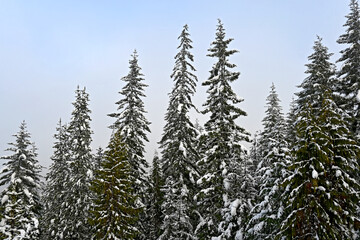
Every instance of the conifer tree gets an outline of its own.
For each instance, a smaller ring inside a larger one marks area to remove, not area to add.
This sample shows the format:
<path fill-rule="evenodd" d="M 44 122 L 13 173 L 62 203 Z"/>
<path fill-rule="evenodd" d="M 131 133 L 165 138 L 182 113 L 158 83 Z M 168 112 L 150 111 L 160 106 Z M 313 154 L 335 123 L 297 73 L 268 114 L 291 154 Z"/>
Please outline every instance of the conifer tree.
<path fill-rule="evenodd" d="M 252 142 L 249 153 L 249 162 L 251 167 L 249 169 L 249 174 L 252 178 L 253 186 L 253 194 L 254 196 L 250 198 L 250 200 L 253 206 L 257 203 L 259 202 L 259 198 L 260 186 L 260 181 L 262 176 L 259 170 L 261 169 L 262 160 L 260 146 L 260 137 L 261 131 L 256 131 L 253 137 Z"/>
<path fill-rule="evenodd" d="M 104 151 L 103 148 L 99 147 L 96 151 L 96 153 L 94 157 L 94 161 L 95 169 L 100 169 L 102 160 L 103 160 L 104 155 Z"/>
<path fill-rule="evenodd" d="M 127 158 L 126 147 L 121 135 L 121 131 L 117 130 L 112 137 L 107 150 L 104 155 L 104 158 L 101 164 L 101 169 L 96 172 L 97 178 L 92 181 L 91 189 L 95 194 L 95 198 L 94 205 L 91 210 L 90 222 L 94 227 L 94 232 L 93 239 L 106 239 L 110 240 L 125 239 L 134 239 L 138 232 L 138 230 L 135 226 L 140 209 L 136 206 L 135 202 L 137 197 L 134 191 L 133 186 L 135 179 L 131 173 L 132 169 Z"/>
<path fill-rule="evenodd" d="M 38 162 L 37 157 L 36 148 L 30 139 L 30 134 L 27 130 L 26 122 L 22 122 L 18 133 L 14 135 L 16 139 L 14 143 L 9 143 L 10 147 L 6 150 L 14 154 L 2 157 L 6 162 L 1 172 L 0 185 L 5 187 L 1 194 L 2 216 L 0 230 L 2 234 L 6 236 L 6 239 L 16 239 L 20 240 L 24 239 L 33 240 L 40 239 L 39 219 L 42 206 L 40 199 L 40 175 L 41 167 Z"/>
<path fill-rule="evenodd" d="M 340 52 L 341 56 L 337 61 L 341 63 L 341 67 L 338 73 L 339 81 L 337 85 L 337 91 L 340 95 L 340 98 L 336 98 L 338 106 L 344 109 L 346 113 L 350 116 L 350 129 L 353 133 L 360 134 L 360 102 L 359 98 L 360 94 L 360 10 L 357 0 L 351 0 L 350 5 L 350 13 L 346 16 L 347 20 L 344 26 L 346 28 L 346 32 L 340 36 L 337 42 L 340 44 L 345 44 L 347 47 Z"/>
<path fill-rule="evenodd" d="M 70 152 L 69 151 L 69 136 L 67 130 L 67 126 L 62 124 L 60 119 L 57 129 L 56 127 L 57 132 L 54 136 L 55 139 L 53 156 L 51 157 L 52 163 L 46 176 L 46 184 L 43 196 L 44 208 L 43 215 L 41 219 L 42 235 L 42 239 L 62 239 L 62 230 L 64 227 L 60 217 L 62 212 L 64 209 L 62 205 L 64 198 L 68 189 L 66 187 L 66 181 L 68 180 L 70 172 L 69 163 Z"/>
<path fill-rule="evenodd" d="M 256 162 L 255 166 L 258 166 L 259 162 L 260 164 L 261 158 L 260 145 L 259 140 L 261 132 L 262 131 L 256 131 L 251 142 L 252 142 L 252 144 L 250 148 L 249 155 L 249 156 L 252 160 L 252 161 Z M 256 168 L 257 170 L 257 167 Z"/>
<path fill-rule="evenodd" d="M 148 239 L 152 240 L 156 240 L 161 234 L 161 226 L 163 222 L 163 215 L 162 211 L 161 206 L 163 202 L 163 191 L 162 191 L 164 183 L 163 180 L 163 175 L 161 169 L 160 163 L 160 159 L 156 151 L 153 159 L 152 166 L 150 174 L 149 186 L 149 192 L 148 194 L 150 198 L 147 210 L 148 212 L 149 220 L 148 235 Z"/>
<path fill-rule="evenodd" d="M 309 75 L 304 80 L 299 87 L 303 89 L 295 95 L 299 96 L 296 102 L 297 107 L 296 111 L 300 111 L 301 108 L 305 106 L 309 103 L 311 103 L 313 109 L 313 113 L 318 116 L 319 109 L 322 103 L 324 94 L 327 89 L 334 86 L 334 80 L 335 68 L 334 64 L 330 62 L 330 58 L 333 54 L 328 52 L 328 48 L 322 44 L 322 39 L 318 36 L 314 44 L 313 48 L 314 52 L 308 58 L 310 63 L 306 64 L 307 70 L 304 72 Z M 331 89 L 332 91 L 335 89 Z"/>
<path fill-rule="evenodd" d="M 99 172 L 95 170 L 99 170 L 101 168 L 101 164 L 104 158 L 104 151 L 102 147 L 100 147 L 96 150 L 96 154 L 94 156 L 94 176 L 92 177 L 97 178 L 97 174 Z"/>
<path fill-rule="evenodd" d="M 146 119 L 144 105 L 142 98 L 145 97 L 144 90 L 147 85 L 143 83 L 144 79 L 138 64 L 138 56 L 135 50 L 129 63 L 129 74 L 121 79 L 126 83 L 126 84 L 119 93 L 124 97 L 120 101 L 116 102 L 119 112 L 110 114 L 109 116 L 116 118 L 115 123 L 109 127 L 115 130 L 120 130 L 123 137 L 123 140 L 127 147 L 127 157 L 132 169 L 131 173 L 134 174 L 135 181 L 134 185 L 135 191 L 139 196 L 138 201 L 139 206 L 144 206 L 146 200 L 145 199 L 146 188 L 148 184 L 148 180 L 145 175 L 146 171 L 145 169 L 149 167 L 147 162 L 144 156 L 145 152 L 144 142 L 149 142 L 146 134 L 150 132 L 149 126 L 150 122 Z M 147 225 L 143 222 L 148 216 L 143 216 L 147 211 L 140 213 L 139 230 L 144 239 L 145 230 L 143 225 Z"/>
<path fill-rule="evenodd" d="M 228 50 L 228 45 L 234 39 L 225 39 L 225 30 L 220 20 L 217 27 L 216 38 L 209 50 L 208 56 L 216 58 L 216 62 L 211 70 L 209 79 L 202 84 L 208 87 L 208 95 L 207 100 L 204 105 L 205 107 L 204 114 L 209 113 L 211 118 L 205 123 L 206 137 L 206 148 L 205 157 L 198 162 L 202 175 L 198 181 L 200 189 L 196 196 L 198 203 L 198 207 L 201 217 L 196 232 L 199 239 L 207 239 L 211 236 L 217 236 L 223 232 L 227 235 L 223 238 L 235 239 L 235 232 L 239 230 L 241 221 L 238 217 L 245 211 L 243 205 L 247 200 L 238 198 L 237 185 L 243 182 L 244 179 L 239 179 L 239 175 L 246 167 L 244 162 L 247 152 L 241 144 L 242 141 L 249 141 L 249 133 L 235 123 L 235 120 L 242 116 L 246 116 L 245 112 L 235 105 L 244 101 L 236 95 L 232 89 L 230 83 L 238 79 L 240 73 L 230 71 L 237 65 L 231 64 L 228 60 L 229 56 L 237 52 L 236 50 Z M 232 212 L 236 213 L 229 222 L 224 216 L 233 208 Z M 240 213 L 236 212 L 240 209 Z M 223 220 L 225 222 L 220 225 Z"/>
<path fill-rule="evenodd" d="M 295 128 L 296 120 L 296 102 L 294 98 L 292 98 L 292 100 L 290 104 L 290 108 L 286 118 L 286 140 L 290 149 L 295 145 L 296 141 L 296 132 Z"/>
<path fill-rule="evenodd" d="M 358 148 L 349 131 L 339 109 L 330 98 L 330 94 L 326 94 L 319 117 L 314 114 L 310 104 L 307 108 L 303 108 L 299 115 L 300 119 L 297 125 L 297 132 L 299 141 L 296 147 L 295 160 L 290 167 L 292 174 L 286 179 L 285 184 L 288 190 L 285 198 L 288 204 L 287 209 L 290 215 L 282 222 L 281 231 L 277 236 L 282 237 L 305 239 L 353 239 L 354 227 L 359 221 L 355 214 L 358 201 L 359 184 L 354 178 L 355 173 L 359 167 L 356 160 L 359 156 Z"/>
<path fill-rule="evenodd" d="M 199 158 L 195 148 L 197 132 L 188 115 L 189 110 L 194 107 L 192 103 L 191 98 L 195 91 L 197 78 L 194 74 L 195 69 L 192 65 L 193 60 L 193 56 L 190 51 L 192 47 L 187 25 L 185 25 L 179 37 L 180 42 L 179 51 L 175 57 L 175 64 L 172 75 L 175 86 L 170 94 L 170 101 L 165 118 L 166 123 L 160 145 L 162 152 L 161 164 L 163 173 L 166 178 L 164 187 L 165 191 L 164 202 L 162 206 L 164 217 L 164 222 L 162 228 L 163 232 L 160 239 L 195 239 L 194 233 L 195 225 L 193 210 L 195 206 L 193 198 L 196 191 L 196 181 L 198 177 L 198 173 L 195 165 Z"/>
<path fill-rule="evenodd" d="M 68 175 L 64 180 L 66 181 L 64 199 L 62 206 L 63 210 L 60 215 L 60 220 L 63 227 L 58 235 L 65 239 L 89 239 L 91 235 L 91 229 L 88 223 L 89 211 L 92 200 L 92 193 L 90 190 L 90 182 L 93 177 L 94 160 L 91 151 L 90 145 L 92 140 L 91 137 L 92 132 L 90 128 L 90 123 L 91 119 L 89 114 L 91 113 L 88 107 L 89 96 L 85 89 L 81 90 L 78 87 L 76 91 L 76 99 L 74 103 L 74 109 L 72 113 L 72 118 L 67 129 L 69 136 L 70 156 L 68 162 L 70 170 Z"/>
<path fill-rule="evenodd" d="M 276 92 L 274 84 L 272 84 L 270 93 L 267 99 L 267 106 L 266 115 L 263 121 L 264 129 L 261 133 L 259 142 L 260 162 L 258 171 L 260 189 L 259 190 L 259 201 L 251 211 L 251 218 L 249 223 L 247 232 L 250 239 L 273 239 L 278 230 L 281 221 L 284 216 L 282 215 L 284 207 L 284 204 L 281 197 L 282 193 L 282 189 L 281 184 L 286 176 L 286 169 L 290 162 L 289 153 L 287 146 L 285 128 L 285 120 L 283 116 L 282 109 L 280 105 L 280 101 Z"/>
<path fill-rule="evenodd" d="M 297 135 L 293 154 L 295 158 L 289 168 L 291 172 L 284 182 L 285 190 L 283 197 L 287 203 L 286 209 L 287 217 L 281 224 L 281 230 L 276 237 L 280 238 L 317 239 L 352 239 L 354 226 L 358 221 L 354 214 L 358 201 L 359 184 L 354 177 L 358 168 L 357 159 L 359 154 L 358 147 L 353 139 L 344 119 L 344 114 L 333 101 L 333 66 L 328 60 L 329 55 L 318 39 L 315 43 L 314 52 L 308 59 L 312 62 L 307 65 L 309 75 L 300 86 L 303 88 L 299 95 L 296 127 Z"/>
<path fill-rule="evenodd" d="M 135 172 L 135 179 L 140 180 L 144 177 L 145 170 L 148 166 L 148 164 L 144 157 L 145 150 L 144 149 L 144 141 L 148 141 L 146 134 L 150 132 L 149 126 L 150 122 L 146 120 L 145 115 L 144 103 L 142 99 L 144 96 L 145 98 L 144 89 L 147 85 L 143 83 L 144 79 L 138 64 L 138 56 L 136 50 L 135 50 L 129 63 L 130 64 L 129 68 L 130 70 L 127 76 L 123 77 L 122 79 L 126 84 L 120 93 L 124 98 L 117 102 L 119 113 L 113 113 L 108 115 L 115 118 L 116 118 L 115 123 L 109 127 L 116 130 L 120 129 L 125 142 L 128 147 L 129 160 L 131 165 Z"/>

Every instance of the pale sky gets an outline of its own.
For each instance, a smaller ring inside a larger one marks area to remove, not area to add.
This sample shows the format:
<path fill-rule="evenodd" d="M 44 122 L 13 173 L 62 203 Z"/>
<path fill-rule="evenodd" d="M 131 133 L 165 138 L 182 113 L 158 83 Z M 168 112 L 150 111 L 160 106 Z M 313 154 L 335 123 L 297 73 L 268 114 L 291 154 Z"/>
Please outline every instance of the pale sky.
<path fill-rule="evenodd" d="M 92 111 L 93 149 L 101 146 L 105 149 L 111 132 L 107 127 L 114 121 L 106 115 L 113 112 L 118 107 L 114 104 L 122 97 L 118 93 L 124 85 L 120 78 L 128 73 L 130 55 L 136 49 L 139 55 L 139 63 L 146 82 L 149 86 L 144 93 L 148 96 L 144 99 L 148 120 L 152 122 L 149 137 L 150 142 L 146 144 L 147 160 L 151 161 L 154 152 L 161 137 L 166 109 L 168 105 L 168 94 L 174 84 L 170 78 L 174 64 L 174 58 L 179 43 L 177 39 L 184 25 L 188 23 L 193 45 L 194 64 L 199 81 L 193 101 L 200 110 L 206 99 L 206 87 L 200 86 L 209 76 L 209 72 L 215 60 L 206 56 L 210 43 L 214 40 L 218 17 L 223 21 L 227 38 L 235 38 L 229 47 L 240 51 L 230 58 L 230 62 L 237 65 L 235 70 L 241 72 L 239 80 L 233 84 L 234 91 L 246 101 L 238 105 L 249 114 L 237 122 L 251 133 L 262 128 L 261 121 L 264 116 L 266 97 L 273 81 L 286 114 L 293 94 L 299 90 L 295 87 L 306 77 L 304 64 L 308 63 L 307 57 L 312 53 L 312 47 L 317 35 L 323 37 L 323 43 L 334 53 L 333 62 L 339 58 L 339 50 L 344 48 L 335 42 L 344 31 L 345 16 L 349 13 L 348 0 L 238 0 L 216 1 L 211 0 L 133 1 L 20 1 L 0 0 L 0 155 L 6 154 L 7 143 L 16 140 L 11 136 L 18 132 L 20 124 L 24 119 L 38 149 L 40 164 L 46 167 L 50 166 L 55 129 L 60 118 L 65 122 L 69 122 L 77 86 L 86 87 L 90 97 L 89 107 Z M 192 118 L 204 123 L 208 117 L 193 113 Z"/>

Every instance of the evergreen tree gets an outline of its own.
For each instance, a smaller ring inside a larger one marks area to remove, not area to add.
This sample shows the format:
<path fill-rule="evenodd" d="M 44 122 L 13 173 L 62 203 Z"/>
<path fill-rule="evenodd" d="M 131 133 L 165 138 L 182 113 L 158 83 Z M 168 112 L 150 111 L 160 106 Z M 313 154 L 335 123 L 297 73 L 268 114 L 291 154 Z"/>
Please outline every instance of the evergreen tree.
<path fill-rule="evenodd" d="M 330 55 L 319 39 L 315 43 L 314 52 L 308 59 L 312 62 L 307 65 L 309 75 L 300 86 L 303 88 L 299 95 L 296 117 L 296 126 L 297 136 L 293 154 L 295 158 L 289 168 L 291 172 L 289 177 L 284 180 L 285 190 L 283 197 L 287 203 L 285 211 L 288 212 L 287 217 L 281 224 L 281 230 L 278 234 L 278 238 L 317 239 L 351 239 L 353 232 L 353 224 L 358 222 L 355 216 L 355 210 L 358 200 L 359 183 L 354 180 L 354 176 L 358 168 L 357 160 L 359 155 L 358 148 L 347 127 L 342 112 L 333 101 L 333 66 L 328 60 Z"/>
<path fill-rule="evenodd" d="M 62 124 L 60 119 L 57 129 L 56 127 L 57 133 L 53 136 L 56 140 L 53 147 L 54 151 L 53 156 L 50 158 L 53 162 L 50 167 L 46 177 L 46 184 L 43 195 L 44 209 L 43 215 L 41 220 L 42 234 L 42 239 L 62 239 L 62 230 L 64 227 L 63 223 L 60 218 L 61 214 L 64 209 L 62 204 L 65 200 L 64 197 L 67 191 L 66 184 L 70 173 L 69 162 L 69 135 L 67 132 L 67 126 Z"/>
<path fill-rule="evenodd" d="M 296 102 L 294 98 L 292 98 L 292 100 L 290 104 L 290 108 L 286 119 L 286 140 L 288 144 L 289 148 L 293 148 L 291 147 L 294 146 L 296 142 L 296 132 L 295 128 L 296 122 Z"/>
<path fill-rule="evenodd" d="M 359 184 L 354 178 L 355 173 L 359 167 L 356 161 L 359 157 L 359 151 L 355 141 L 353 140 L 339 109 L 330 98 L 330 94 L 326 94 L 319 117 L 314 114 L 310 104 L 300 112 L 297 126 L 298 142 L 295 153 L 296 159 L 290 167 L 292 173 L 285 181 L 287 192 L 286 197 L 289 216 L 282 222 L 279 238 L 283 237 L 303 239 L 353 239 L 354 224 L 358 224 L 359 220 L 355 217 L 358 200 Z"/>
<path fill-rule="evenodd" d="M 138 56 L 135 50 L 129 63 L 130 65 L 130 70 L 127 76 L 123 77 L 122 79 L 126 84 L 120 93 L 124 98 L 117 102 L 116 103 L 120 112 L 109 114 L 109 116 L 116 118 L 115 122 L 110 128 L 121 131 L 121 135 L 123 136 L 123 140 L 127 147 L 127 157 L 131 166 L 132 170 L 131 172 L 136 180 L 134 184 L 135 192 L 139 195 L 138 202 L 139 206 L 144 206 L 145 199 L 146 187 L 148 185 L 148 181 L 145 175 L 146 171 L 145 169 L 149 167 L 144 155 L 145 154 L 144 141 L 149 142 L 146 134 L 150 132 L 149 126 L 150 122 L 145 117 L 144 103 L 142 99 L 144 96 L 145 98 L 144 89 L 147 85 L 143 83 L 144 79 L 138 64 Z M 140 214 L 139 230 L 144 238 L 145 229 L 143 225 L 147 225 L 142 221 L 148 218 L 142 215 L 146 214 L 146 211 Z"/>
<path fill-rule="evenodd" d="M 41 188 L 40 183 L 40 175 L 41 167 L 38 162 L 37 158 L 36 147 L 30 140 L 30 134 L 27 130 L 26 123 L 22 122 L 18 133 L 13 136 L 17 139 L 8 145 L 12 146 L 6 149 L 14 154 L 0 158 L 7 161 L 1 171 L 0 186 L 6 186 L 1 194 L 2 218 L 0 228 L 1 233 L 8 239 L 27 239 L 29 240 L 40 239 L 39 219 L 42 206 L 39 193 Z"/>
<path fill-rule="evenodd" d="M 251 176 L 253 185 L 253 191 L 252 193 L 254 196 L 250 198 L 251 202 L 253 206 L 257 203 L 259 202 L 259 198 L 260 186 L 260 181 L 262 176 L 260 170 L 262 167 L 261 163 L 263 163 L 260 150 L 260 141 L 261 131 L 256 131 L 252 140 L 252 144 L 250 148 L 249 157 L 249 163 L 251 167 L 249 169 L 249 173 L 247 173 Z"/>
<path fill-rule="evenodd" d="M 89 114 L 91 113 L 88 107 L 89 96 L 85 89 L 80 91 L 79 86 L 76 92 L 76 99 L 74 103 L 74 110 L 72 113 L 72 118 L 67 129 L 69 136 L 70 156 L 68 162 L 70 170 L 69 175 L 64 177 L 66 191 L 64 195 L 64 200 L 61 207 L 63 209 L 60 214 L 60 221 L 63 227 L 59 234 L 64 239 L 89 239 L 91 235 L 91 229 L 88 223 L 89 211 L 92 200 L 92 193 L 90 190 L 90 182 L 93 177 L 93 166 L 94 168 L 93 158 L 90 145 L 92 140 L 91 137 L 92 132 L 90 128 L 90 123 L 91 119 Z"/>
<path fill-rule="evenodd" d="M 237 185 L 246 181 L 239 176 L 239 172 L 243 171 L 244 175 L 245 158 L 247 152 L 241 144 L 242 141 L 249 141 L 249 133 L 235 123 L 235 120 L 242 116 L 246 116 L 245 112 L 235 105 L 244 101 L 236 95 L 232 89 L 230 83 L 238 79 L 240 73 L 230 71 L 236 66 L 228 61 L 229 56 L 237 52 L 236 50 L 228 50 L 228 46 L 232 39 L 225 39 L 225 30 L 220 20 L 217 27 L 216 38 L 209 50 L 208 56 L 216 58 L 217 62 L 213 66 L 208 80 L 202 84 L 209 87 L 207 91 L 208 95 L 203 114 L 210 113 L 210 119 L 205 123 L 206 137 L 206 148 L 205 157 L 198 162 L 202 175 L 198 181 L 200 190 L 195 197 L 198 202 L 198 207 L 201 217 L 196 232 L 199 239 L 207 239 L 211 236 L 217 236 L 222 233 L 224 238 L 234 239 L 235 232 L 240 229 L 239 222 L 243 224 L 242 220 L 238 218 L 246 211 L 242 206 L 247 200 L 238 198 Z M 225 218 L 229 211 L 235 213 L 230 220 Z"/>
<path fill-rule="evenodd" d="M 255 164 L 254 163 L 255 167 L 256 165 L 255 172 L 257 168 L 258 170 L 258 164 L 260 164 L 261 160 L 260 144 L 259 140 L 261 132 L 262 131 L 256 131 L 252 140 L 252 144 L 249 152 L 249 156 Z"/>
<path fill-rule="evenodd" d="M 318 36 L 314 44 L 313 48 L 314 52 L 308 58 L 310 63 L 306 64 L 307 69 L 305 73 L 309 74 L 302 83 L 299 87 L 303 89 L 300 92 L 296 94 L 298 96 L 297 103 L 297 113 L 303 107 L 307 106 L 307 103 L 311 103 L 313 109 L 313 113 L 318 116 L 319 109 L 322 103 L 325 91 L 330 87 L 334 87 L 334 80 L 335 68 L 334 64 L 330 62 L 330 58 L 333 54 L 328 52 L 328 48 L 322 44 L 322 39 Z"/>
<path fill-rule="evenodd" d="M 341 35 L 338 40 L 337 43 L 347 45 L 347 47 L 340 52 L 341 56 L 338 61 L 343 64 L 338 72 L 339 81 L 337 90 L 341 97 L 336 101 L 339 106 L 344 109 L 351 119 L 349 124 L 351 132 L 358 134 L 360 133 L 360 102 L 359 98 L 360 94 L 360 10 L 357 0 L 351 0 L 350 5 L 350 14 L 346 16 L 347 20 L 344 26 L 346 29 L 346 33 Z"/>
<path fill-rule="evenodd" d="M 134 239 L 138 231 L 135 225 L 138 218 L 138 214 L 140 210 L 135 203 L 137 197 L 133 187 L 135 179 L 131 173 L 132 169 L 127 158 L 126 147 L 121 135 L 121 131 L 116 131 L 110 142 L 107 150 L 104 155 L 104 159 L 101 165 L 101 169 L 96 172 L 97 177 L 92 182 L 91 188 L 95 195 L 94 205 L 91 211 L 90 223 L 94 226 L 94 232 L 93 239 L 105 239 L 109 240 L 126 239 Z"/>
<path fill-rule="evenodd" d="M 180 41 L 179 50 L 175 57 L 175 66 L 171 78 L 173 78 L 175 85 L 170 95 L 170 101 L 165 118 L 166 123 L 160 145 L 162 152 L 161 164 L 163 173 L 166 178 L 164 189 L 166 188 L 163 207 L 164 221 L 162 228 L 163 232 L 160 239 L 194 239 L 195 237 L 193 233 L 195 228 L 193 209 L 195 205 L 193 198 L 196 191 L 196 181 L 198 177 L 198 173 L 195 165 L 199 158 L 195 148 L 197 132 L 188 115 L 189 110 L 194 107 L 190 98 L 195 92 L 197 78 L 194 74 L 195 69 L 192 65 L 193 60 L 193 56 L 190 52 L 192 42 L 189 37 L 188 26 L 185 25 L 179 37 Z"/>
<path fill-rule="evenodd" d="M 97 170 L 101 168 L 101 164 L 104 158 L 104 152 L 103 148 L 99 147 L 96 151 L 96 153 L 94 157 L 94 169 Z M 96 173 L 97 175 L 97 171 L 94 171 L 94 178 L 97 178 Z"/>
<path fill-rule="evenodd" d="M 148 212 L 149 220 L 149 226 L 148 239 L 152 240 L 156 240 L 161 234 L 161 226 L 163 222 L 163 215 L 162 211 L 161 206 L 163 202 L 163 193 L 162 191 L 164 183 L 163 180 L 163 175 L 161 169 L 160 163 L 160 159 L 156 151 L 152 163 L 152 168 L 150 174 L 150 186 L 148 194 L 150 198 L 149 203 L 149 207 L 147 208 Z"/>
<path fill-rule="evenodd" d="M 260 189 L 259 190 L 259 201 L 251 212 L 251 219 L 249 223 L 248 232 L 249 238 L 256 239 L 273 239 L 278 230 L 281 221 L 284 216 L 282 215 L 284 206 L 281 196 L 282 192 L 282 187 L 280 185 L 286 176 L 286 169 L 290 162 L 289 155 L 289 151 L 287 147 L 285 128 L 285 121 L 280 104 L 280 101 L 276 92 L 274 84 L 272 84 L 270 93 L 267 99 L 267 106 L 266 115 L 263 121 L 264 129 L 261 133 L 259 142 L 260 162 L 258 171 Z"/>

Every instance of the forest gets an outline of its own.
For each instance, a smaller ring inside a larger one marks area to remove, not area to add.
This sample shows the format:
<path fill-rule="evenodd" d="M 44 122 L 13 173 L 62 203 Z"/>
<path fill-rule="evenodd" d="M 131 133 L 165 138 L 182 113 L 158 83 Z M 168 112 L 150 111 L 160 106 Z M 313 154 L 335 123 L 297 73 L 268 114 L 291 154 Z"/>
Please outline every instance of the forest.
<path fill-rule="evenodd" d="M 228 48 L 233 39 L 227 37 L 224 24 L 219 20 L 207 56 L 214 60 L 208 79 L 199 83 L 196 74 L 189 26 L 185 24 L 178 38 L 178 51 L 174 58 L 172 77 L 173 87 L 170 92 L 162 135 L 159 144 L 159 153 L 155 153 L 150 164 L 145 157 L 145 147 L 151 128 L 144 102 L 147 85 L 138 61 L 139 55 L 134 51 L 129 61 L 129 73 L 121 79 L 123 84 L 115 112 L 108 114 L 113 120 L 111 137 L 106 148 L 91 149 L 92 135 L 88 93 L 85 87 L 77 87 L 69 123 L 59 120 L 53 139 L 52 163 L 43 181 L 36 147 L 24 121 L 6 150 L 9 154 L 0 158 L 6 162 L 0 172 L 0 185 L 3 189 L 0 195 L 0 239 L 31 240 L 71 239 L 75 240 L 94 239 L 194 240 L 296 239 L 360 239 L 360 9 L 357 0 L 350 0 L 350 12 L 345 18 L 344 32 L 336 42 L 343 47 L 336 63 L 329 61 L 333 54 L 323 43 L 321 37 L 317 36 L 306 64 L 306 77 L 298 87 L 288 112 L 284 113 L 274 83 L 270 87 L 266 102 L 265 116 L 262 121 L 263 130 L 254 135 L 238 124 L 238 120 L 248 115 L 240 106 L 243 99 L 236 94 L 231 84 L 239 79 L 240 73 L 233 70 L 236 66 L 230 58 L 239 51 Z M 189 111 L 199 111 L 200 107 L 193 104 L 192 99 L 198 84 L 207 87 L 207 97 L 200 112 L 208 117 L 204 125 L 190 119 Z"/>

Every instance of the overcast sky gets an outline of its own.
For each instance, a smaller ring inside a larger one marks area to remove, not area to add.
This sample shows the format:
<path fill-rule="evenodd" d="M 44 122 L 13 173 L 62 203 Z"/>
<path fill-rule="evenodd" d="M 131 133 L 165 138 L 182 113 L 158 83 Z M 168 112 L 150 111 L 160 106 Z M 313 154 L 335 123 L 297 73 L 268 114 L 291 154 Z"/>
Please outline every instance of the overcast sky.
<path fill-rule="evenodd" d="M 298 91 L 296 87 L 306 77 L 304 64 L 308 63 L 307 58 L 312 52 L 312 47 L 317 35 L 321 36 L 325 45 L 334 53 L 333 62 L 339 57 L 339 50 L 344 48 L 335 42 L 344 31 L 345 16 L 349 13 L 349 1 L 343 0 L 240 0 L 214 1 L 210 0 L 134 1 L 10 1 L 0 0 L 0 155 L 6 154 L 7 143 L 16 140 L 11 136 L 17 132 L 22 121 L 26 121 L 33 140 L 39 149 L 39 161 L 44 167 L 49 167 L 55 129 L 60 118 L 65 122 L 69 122 L 76 86 L 85 87 L 90 95 L 90 109 L 92 110 L 93 150 L 100 146 L 106 147 L 111 132 L 107 127 L 114 121 L 106 115 L 116 110 L 115 102 L 122 98 L 118 93 L 124 85 L 120 78 L 128 73 L 128 61 L 135 48 L 139 55 L 139 63 L 147 85 L 145 103 L 148 120 L 152 122 L 146 157 L 150 161 L 161 137 L 165 112 L 168 105 L 168 95 L 173 85 L 170 75 L 174 65 L 174 58 L 179 43 L 177 39 L 184 25 L 188 23 L 193 45 L 194 64 L 199 81 L 196 94 L 192 99 L 200 110 L 206 99 L 206 88 L 200 84 L 209 77 L 209 71 L 215 60 L 206 56 L 208 48 L 215 37 L 217 18 L 221 19 L 226 30 L 226 36 L 234 39 L 229 47 L 240 51 L 229 59 L 237 65 L 236 70 L 241 72 L 240 79 L 233 84 L 234 91 L 246 100 L 239 106 L 249 114 L 240 119 L 238 123 L 252 133 L 262 128 L 261 121 L 264 116 L 265 106 L 265 99 L 269 92 L 271 83 L 274 82 L 286 114 L 293 94 Z M 198 118 L 203 124 L 207 118 L 193 113 L 192 118 Z"/>

